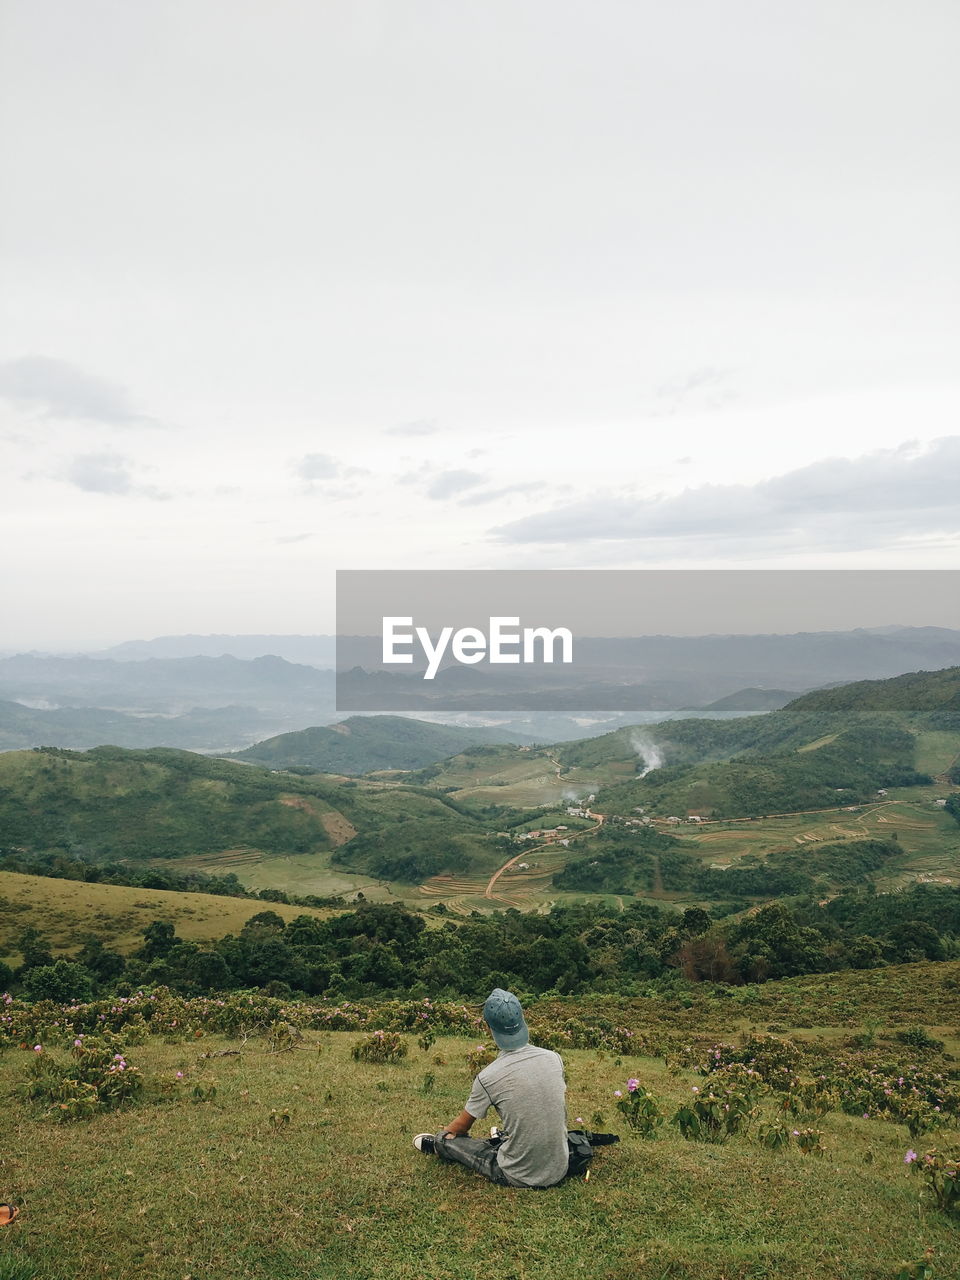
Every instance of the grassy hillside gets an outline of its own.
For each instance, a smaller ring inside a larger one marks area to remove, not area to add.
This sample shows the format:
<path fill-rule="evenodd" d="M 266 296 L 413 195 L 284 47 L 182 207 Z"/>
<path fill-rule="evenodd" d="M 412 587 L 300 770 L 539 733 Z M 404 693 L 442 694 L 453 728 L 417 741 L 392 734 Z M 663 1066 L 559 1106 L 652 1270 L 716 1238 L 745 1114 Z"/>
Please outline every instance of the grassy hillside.
<path fill-rule="evenodd" d="M 804 712 L 867 711 L 881 710 L 887 712 L 899 711 L 909 714 L 933 711 L 956 714 L 960 725 L 960 667 L 953 666 L 942 670 L 912 672 L 885 680 L 860 681 L 829 689 L 817 690 L 801 696 L 791 703 L 791 709 Z"/>
<path fill-rule="evenodd" d="M 142 946 L 144 929 L 156 919 L 172 922 L 179 937 L 200 943 L 240 931 L 246 921 L 266 907 L 255 900 L 194 893 L 183 893 L 63 880 L 0 871 L 0 958 L 17 965 L 21 960 L 14 941 L 26 929 L 33 926 L 49 938 L 55 955 L 74 953 L 86 934 L 97 934 L 107 947 L 125 955 Z M 271 903 L 268 907 L 288 921 L 304 914 L 322 918 L 331 912 L 312 908 Z"/>
<path fill-rule="evenodd" d="M 666 766 L 632 782 L 603 791 L 597 807 L 625 815 L 641 804 L 657 814 L 686 816 L 689 811 L 710 817 L 730 818 L 830 808 L 875 798 L 878 790 L 931 783 L 932 777 L 915 770 L 915 737 L 892 721 L 861 723 L 808 744 L 805 749 L 743 754 L 730 760 L 691 766 Z"/>
<path fill-rule="evenodd" d="M 537 1275 L 634 1280 L 888 1280 L 925 1259 L 932 1280 L 955 1276 L 957 1222 L 938 1209 L 904 1154 L 957 1143 L 956 1114 L 939 1134 L 913 1138 L 888 1110 L 870 1106 L 867 1116 L 837 1107 L 822 1116 L 781 1113 L 776 1092 L 761 1098 L 762 1120 L 821 1131 L 824 1155 L 802 1155 L 793 1138 L 783 1151 L 760 1145 L 757 1124 L 719 1144 L 685 1140 L 669 1118 L 707 1082 L 691 1067 L 712 1040 L 745 1041 L 751 1025 L 775 1019 L 782 1034 L 769 1043 L 809 1081 L 846 1063 L 845 1081 L 883 1061 L 881 1081 L 941 1071 L 950 1064 L 895 1040 L 923 1008 L 925 1023 L 956 1054 L 960 966 L 911 965 L 895 971 L 770 984 L 721 1001 L 707 994 L 686 1009 L 678 1001 L 545 1002 L 530 1009 L 532 1024 L 562 1038 L 565 1024 L 597 1047 L 562 1048 L 568 1083 L 568 1119 L 619 1132 L 621 1144 L 598 1151 L 588 1181 L 574 1180 L 544 1192 L 500 1188 L 412 1149 L 411 1134 L 438 1128 L 459 1112 L 471 1084 L 465 1054 L 476 1045 L 476 1032 L 444 1029 L 427 1049 L 406 1034 L 407 1056 L 398 1063 L 359 1063 L 350 1056 L 360 1030 L 331 1031 L 291 1008 L 263 1005 L 262 1033 L 231 1039 L 216 1030 L 216 1010 L 205 1002 L 171 1005 L 144 1043 L 125 1042 L 126 1061 L 143 1073 L 148 1097 L 141 1105 L 59 1125 L 16 1091 L 38 1066 L 32 1047 L 0 1057 L 0 1086 L 4 1093 L 4 1194 L 23 1207 L 20 1220 L 0 1236 L 0 1275 L 11 1280 L 72 1280 L 77 1276 L 163 1280 L 236 1280 L 340 1280 L 470 1280 L 496 1272 L 514 1280 Z M 667 1120 L 648 1142 L 633 1134 L 614 1103 L 631 1076 L 652 1093 Z M 602 1025 L 632 1029 L 641 1051 L 624 1054 L 603 1037 Z M 392 1025 L 397 1013 L 344 1010 L 339 1024 Z M 73 1024 L 42 1036 L 43 1053 L 64 1060 Z M 874 1050 L 851 1045 L 865 1018 L 873 1018 Z M 305 1024 L 302 1032 L 270 1034 L 269 1021 L 277 1016 Z M 672 1049 L 668 1068 L 659 1052 L 685 1038 L 701 1050 L 691 1056 Z"/>
<path fill-rule="evenodd" d="M 0 843 L 31 848 L 63 847 L 102 858 L 174 857 L 242 845 L 273 851 L 317 851 L 331 848 L 332 806 L 316 791 L 294 778 L 280 780 L 263 771 L 214 761 L 189 753 L 166 749 L 136 751 L 104 746 L 85 753 L 48 750 L 0 754 Z"/>
<path fill-rule="evenodd" d="M 598 806 L 623 815 L 642 805 L 658 815 L 696 813 L 721 819 L 829 808 L 831 804 L 860 803 L 883 789 L 923 784 L 949 769 L 960 753 L 960 667 L 941 671 L 912 673 L 889 680 L 865 682 L 803 695 L 781 711 L 731 722 L 685 721 L 624 731 L 563 749 L 564 763 L 579 765 L 624 757 L 627 747 L 635 749 L 638 773 L 651 764 L 660 766 L 620 786 L 605 789 Z"/>
<path fill-rule="evenodd" d="M 466 747 L 479 744 L 524 741 L 521 736 L 507 731 L 436 724 L 405 717 L 404 716 L 355 716 L 329 727 L 315 727 L 270 738 L 234 754 L 234 758 L 251 761 L 273 768 L 303 767 L 324 772 L 355 775 L 381 770 L 417 770 L 460 752 Z"/>
<path fill-rule="evenodd" d="M 219 855 L 218 869 L 233 870 L 236 859 L 306 857 L 330 866 L 329 855 L 361 876 L 414 882 L 443 868 L 494 867 L 500 855 L 493 832 L 497 822 L 444 796 L 425 793 L 422 789 L 359 783 L 325 775 L 302 777 L 173 750 L 130 751 L 105 746 L 85 753 L 48 749 L 0 754 L 0 845 L 36 850 L 60 849 L 100 861 L 124 859 L 182 859 L 210 870 L 209 855 Z"/>

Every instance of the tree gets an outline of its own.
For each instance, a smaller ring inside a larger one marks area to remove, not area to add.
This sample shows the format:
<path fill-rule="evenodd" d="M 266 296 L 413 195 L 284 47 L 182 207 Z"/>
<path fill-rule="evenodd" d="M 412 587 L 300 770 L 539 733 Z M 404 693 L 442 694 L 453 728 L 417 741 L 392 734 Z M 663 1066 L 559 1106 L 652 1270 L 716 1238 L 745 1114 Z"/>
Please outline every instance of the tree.
<path fill-rule="evenodd" d="M 54 962 L 47 939 L 34 927 L 30 926 L 21 933 L 17 940 L 16 945 L 24 960 L 19 971 L 21 977 L 32 968 L 51 966 Z"/>
<path fill-rule="evenodd" d="M 138 954 L 140 958 L 146 961 L 151 961 L 165 957 L 177 942 L 174 925 L 167 921 L 155 920 L 144 931 L 145 944 Z"/>
<path fill-rule="evenodd" d="M 737 967 L 727 949 L 725 941 L 720 936 L 703 934 L 689 939 L 680 950 L 678 958 L 684 977 L 692 981 L 709 981 L 721 983 L 734 983 L 738 981 Z"/>
<path fill-rule="evenodd" d="M 90 935 L 85 939 L 84 944 L 77 957 L 77 961 L 85 966 L 95 977 L 99 983 L 105 983 L 123 974 L 127 962 L 119 953 L 105 949 L 103 941 L 95 935 Z"/>
<path fill-rule="evenodd" d="M 684 933 L 693 936 L 704 934 L 711 926 L 713 922 L 708 912 L 701 907 L 691 907 L 684 910 L 680 927 Z"/>
<path fill-rule="evenodd" d="M 89 972 L 83 965 L 60 959 L 53 964 L 32 968 L 23 979 L 24 994 L 31 1000 L 48 999 L 58 1003 L 80 1002 L 90 1000 L 92 995 L 92 985 Z"/>
<path fill-rule="evenodd" d="M 894 958 L 903 962 L 911 962 L 925 960 L 943 961 L 946 957 L 945 948 L 938 932 L 928 923 L 917 920 L 910 920 L 890 930 L 888 936 Z"/>
<path fill-rule="evenodd" d="M 271 910 L 267 910 L 256 913 L 245 922 L 242 931 L 243 935 L 272 936 L 284 931 L 286 923 L 279 914 Z"/>
<path fill-rule="evenodd" d="M 233 985 L 233 975 L 223 956 L 216 950 L 203 950 L 194 943 L 178 943 L 167 955 L 166 962 L 170 970 L 172 984 L 179 990 L 188 992 L 205 992 L 225 989 Z"/>
<path fill-rule="evenodd" d="M 846 954 L 850 966 L 855 969 L 868 969 L 878 967 L 884 964 L 881 942 L 874 937 L 865 934 L 857 937 L 848 945 Z"/>

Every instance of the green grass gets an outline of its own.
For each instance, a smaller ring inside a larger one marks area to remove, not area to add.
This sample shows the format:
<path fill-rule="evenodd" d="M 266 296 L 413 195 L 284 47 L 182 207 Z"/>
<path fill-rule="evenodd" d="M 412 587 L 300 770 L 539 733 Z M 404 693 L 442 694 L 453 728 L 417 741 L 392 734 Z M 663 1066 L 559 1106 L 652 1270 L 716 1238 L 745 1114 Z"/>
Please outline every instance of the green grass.
<path fill-rule="evenodd" d="M 473 1041 L 445 1037 L 398 1065 L 357 1064 L 349 1055 L 357 1033 L 308 1033 L 303 1049 L 273 1055 L 262 1039 L 239 1044 L 214 1036 L 184 1045 L 149 1040 L 128 1054 L 155 1081 L 217 1082 L 216 1099 L 194 1105 L 186 1097 L 70 1125 L 56 1126 L 19 1100 L 7 1101 L 2 1120 L 4 1194 L 23 1206 L 20 1222 L 0 1239 L 0 1274 L 56 1280 L 74 1276 L 275 1280 L 348 1276 L 366 1280 L 469 1280 L 488 1274 L 512 1278 L 591 1276 L 620 1280 L 893 1280 L 899 1264 L 933 1248 L 937 1279 L 950 1276 L 958 1230 L 918 1196 L 918 1184 L 903 1165 L 905 1130 L 833 1113 L 821 1122 L 828 1154 L 821 1159 L 765 1151 L 749 1138 L 734 1138 L 722 1147 L 688 1143 L 667 1125 L 656 1142 L 642 1142 L 619 1125 L 611 1091 L 638 1075 L 668 1112 L 688 1094 L 695 1075 L 669 1073 L 659 1058 L 613 1058 L 593 1051 L 566 1051 L 569 1118 L 599 1111 L 624 1141 L 597 1154 L 590 1179 L 539 1192 L 499 1188 L 412 1150 L 411 1134 L 436 1128 L 459 1112 L 471 1084 L 464 1058 Z M 12 1050 L 0 1063 L 0 1087 L 7 1095 L 27 1068 L 27 1054 Z M 288 1110 L 291 1122 L 276 1129 L 270 1115 Z M 202 1058 L 240 1047 L 238 1056 Z"/>
<path fill-rule="evenodd" d="M 957 759 L 960 752 L 960 739 L 955 732 L 925 730 L 917 734 L 916 755 L 917 767 L 919 771 L 937 775 L 949 768 Z"/>
<path fill-rule="evenodd" d="M 0 957 L 15 965 L 21 961 L 14 941 L 26 927 L 34 926 L 50 939 L 54 952 L 75 952 L 87 932 L 97 934 L 108 948 L 127 954 L 143 945 L 143 932 L 153 920 L 160 919 L 174 924 L 178 935 L 187 940 L 204 941 L 239 932 L 250 917 L 268 908 L 289 921 L 303 914 L 324 918 L 332 913 L 328 910 L 259 902 L 255 900 L 90 883 L 0 872 Z"/>

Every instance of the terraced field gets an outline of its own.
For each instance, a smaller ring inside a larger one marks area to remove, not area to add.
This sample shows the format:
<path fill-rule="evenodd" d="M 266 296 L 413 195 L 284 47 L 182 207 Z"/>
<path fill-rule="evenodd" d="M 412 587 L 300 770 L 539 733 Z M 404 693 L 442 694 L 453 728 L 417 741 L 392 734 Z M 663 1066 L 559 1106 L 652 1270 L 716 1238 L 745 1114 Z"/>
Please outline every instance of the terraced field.
<path fill-rule="evenodd" d="M 895 835 L 903 848 L 903 857 L 892 861 L 875 882 L 882 891 L 901 888 L 919 880 L 960 883 L 960 826 L 934 802 L 950 788 L 939 785 L 930 788 L 906 789 L 855 811 L 833 810 L 776 817 L 672 826 L 657 822 L 659 829 L 682 837 L 686 851 L 700 854 L 708 866 L 730 868 L 749 856 L 764 858 L 774 852 L 801 850 L 818 843 Z M 554 840 L 531 844 L 514 854 L 491 886 L 489 873 L 436 875 L 418 886 L 378 880 L 330 864 L 329 854 L 266 855 L 244 848 L 177 861 L 178 865 L 213 873 L 232 870 L 247 888 L 275 888 L 299 895 L 362 894 L 372 901 L 403 901 L 413 908 L 426 909 L 441 902 L 457 916 L 500 909 L 547 910 L 551 903 L 583 900 L 584 894 L 561 893 L 552 887 L 552 877 L 571 857 L 580 857 L 594 827 L 576 832 L 572 818 L 568 848 Z M 663 895 L 681 906 L 689 903 L 682 895 Z"/>

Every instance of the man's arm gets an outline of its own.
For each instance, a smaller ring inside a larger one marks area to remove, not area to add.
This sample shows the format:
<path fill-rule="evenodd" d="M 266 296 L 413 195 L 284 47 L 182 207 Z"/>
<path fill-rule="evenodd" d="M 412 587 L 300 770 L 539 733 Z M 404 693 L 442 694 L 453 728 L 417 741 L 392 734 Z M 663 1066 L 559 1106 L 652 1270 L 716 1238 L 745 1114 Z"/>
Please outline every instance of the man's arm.
<path fill-rule="evenodd" d="M 475 1121 L 475 1117 L 467 1110 L 463 1110 L 459 1116 L 452 1122 L 446 1126 L 443 1132 L 445 1137 L 452 1137 L 463 1136 L 467 1134 Z"/>

